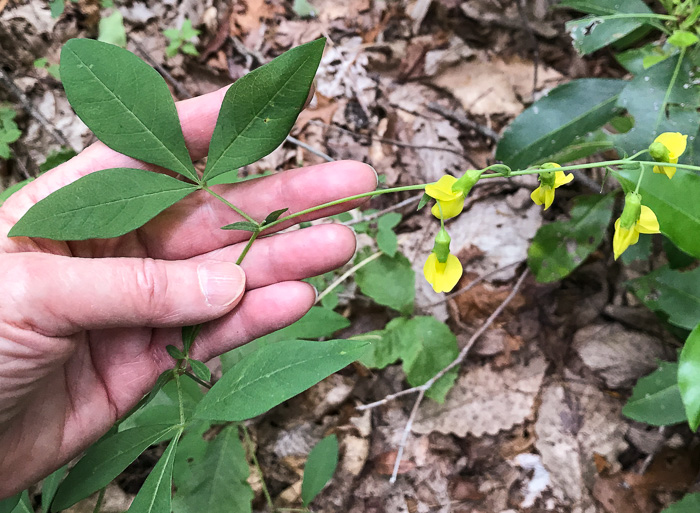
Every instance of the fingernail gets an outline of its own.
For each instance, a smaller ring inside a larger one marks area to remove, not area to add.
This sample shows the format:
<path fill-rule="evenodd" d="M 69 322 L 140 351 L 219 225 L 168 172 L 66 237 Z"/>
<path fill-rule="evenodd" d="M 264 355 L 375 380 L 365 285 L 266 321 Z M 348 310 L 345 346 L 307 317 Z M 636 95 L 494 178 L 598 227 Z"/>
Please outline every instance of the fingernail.
<path fill-rule="evenodd" d="M 232 263 L 226 262 L 208 262 L 198 265 L 198 275 L 200 287 L 205 297 L 208 304 L 215 307 L 225 307 L 230 305 L 240 297 L 243 291 L 245 284 L 245 275 L 242 269 L 238 266 Z"/>
<path fill-rule="evenodd" d="M 375 186 L 379 184 L 379 181 L 378 174 L 375 168 L 372 166 L 368 164 L 365 164 L 374 172 L 375 176 L 375 180 L 376 180 Z"/>
<path fill-rule="evenodd" d="M 310 285 L 312 286 L 315 293 L 315 296 L 314 305 L 318 299 L 319 295 L 319 292 L 316 286 L 314 285 Z"/>

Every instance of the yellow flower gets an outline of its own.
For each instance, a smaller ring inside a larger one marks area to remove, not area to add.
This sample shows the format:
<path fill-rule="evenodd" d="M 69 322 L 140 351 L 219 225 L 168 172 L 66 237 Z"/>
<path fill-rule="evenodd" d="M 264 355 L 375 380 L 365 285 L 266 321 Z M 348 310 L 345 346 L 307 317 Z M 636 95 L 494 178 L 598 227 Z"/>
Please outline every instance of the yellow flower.
<path fill-rule="evenodd" d="M 649 147 L 650 154 L 657 162 L 666 162 L 675 164 L 686 149 L 687 143 L 687 136 L 677 132 L 666 132 L 659 135 Z M 676 167 L 660 166 L 654 166 L 653 171 L 658 174 L 664 174 L 670 179 L 675 175 Z"/>
<path fill-rule="evenodd" d="M 436 293 L 452 291 L 462 275 L 463 270 L 462 265 L 458 258 L 450 253 L 447 257 L 447 261 L 443 263 L 439 262 L 436 254 L 432 252 L 425 263 L 423 270 L 425 278 L 432 286 Z"/>
<path fill-rule="evenodd" d="M 442 218 L 447 219 L 455 217 L 462 212 L 464 205 L 465 197 L 462 191 L 453 192 L 452 187 L 458 180 L 454 177 L 449 175 L 445 175 L 436 182 L 426 186 L 424 193 L 438 201 L 432 208 L 431 213 L 437 218 L 444 217 Z M 442 217 L 440 214 L 440 206 L 442 210 Z"/>
<path fill-rule="evenodd" d="M 616 221 L 613 242 L 614 257 L 616 261 L 622 253 L 630 246 L 638 242 L 640 233 L 652 234 L 656 233 L 660 233 L 659 224 L 655 214 L 650 208 L 641 204 L 641 195 L 630 191 L 625 198 L 625 206 L 621 216 Z"/>
<path fill-rule="evenodd" d="M 555 189 L 572 181 L 574 177 L 572 173 L 565 174 L 563 171 L 549 171 L 539 174 L 538 178 L 540 182 L 540 186 L 531 193 L 531 198 L 536 205 L 545 205 L 545 211 L 551 206 L 555 195 Z M 547 163 L 540 166 L 544 169 L 555 169 L 561 167 L 555 163 Z"/>

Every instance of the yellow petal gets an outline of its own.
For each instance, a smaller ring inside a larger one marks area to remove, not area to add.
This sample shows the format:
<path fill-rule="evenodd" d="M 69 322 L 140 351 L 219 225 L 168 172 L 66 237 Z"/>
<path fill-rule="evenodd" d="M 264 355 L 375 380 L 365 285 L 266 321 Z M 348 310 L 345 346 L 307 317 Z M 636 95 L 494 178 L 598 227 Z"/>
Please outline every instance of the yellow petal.
<path fill-rule="evenodd" d="M 687 146 L 687 135 L 684 135 L 678 132 L 666 132 L 659 135 L 654 141 L 663 144 L 669 151 L 669 162 L 671 162 L 677 163 L 677 159 L 683 154 Z M 672 160 L 676 158 L 675 162 Z"/>
<path fill-rule="evenodd" d="M 445 175 L 438 180 L 437 182 L 427 185 L 424 192 L 429 196 L 437 200 L 444 201 L 448 201 L 453 200 L 457 197 L 462 196 L 462 192 L 452 192 L 452 186 L 458 180 L 454 177 L 449 175 Z"/>
<path fill-rule="evenodd" d="M 554 189 L 549 187 L 545 187 L 544 190 L 545 206 L 544 210 L 546 210 L 550 207 L 553 202 L 555 195 L 555 191 Z"/>
<path fill-rule="evenodd" d="M 656 233 L 660 233 L 660 229 L 658 221 L 656 216 L 652 210 L 648 207 L 643 205 L 641 207 L 641 214 L 636 226 L 638 232 L 643 233 L 652 234 Z"/>
<path fill-rule="evenodd" d="M 554 183 L 556 188 L 569 183 L 574 179 L 574 175 L 571 173 L 566 174 L 562 171 L 556 171 L 555 174 L 555 181 Z"/>
<path fill-rule="evenodd" d="M 628 229 L 620 227 L 620 219 L 618 218 L 615 223 L 615 228 L 613 240 L 614 259 L 617 260 L 622 253 L 631 245 L 635 244 L 638 240 L 639 234 L 635 227 Z"/>
<path fill-rule="evenodd" d="M 442 214 L 444 219 L 449 219 L 458 216 L 462 211 L 464 207 L 464 200 L 463 196 L 458 198 L 450 201 L 439 201 L 432 207 L 431 212 L 436 218 L 440 219 L 440 207 L 442 208 Z M 439 207 L 437 203 L 441 204 Z"/>
<path fill-rule="evenodd" d="M 436 292 L 450 292 L 458 282 L 462 275 L 462 271 L 463 271 L 461 263 L 457 257 L 451 254 L 450 254 L 442 270 L 437 270 L 433 287 Z"/>
<path fill-rule="evenodd" d="M 534 190 L 531 194 L 531 198 L 536 205 L 540 205 L 544 204 L 544 191 L 542 187 L 543 186 L 540 186 Z"/>
<path fill-rule="evenodd" d="M 670 180 L 674 176 L 676 172 L 676 168 L 674 167 L 662 166 L 654 166 L 653 168 L 653 172 L 659 174 L 665 174 Z"/>
<path fill-rule="evenodd" d="M 435 265 L 437 262 L 437 257 L 434 253 L 430 253 L 424 265 L 423 270 L 424 276 L 427 282 L 433 285 L 435 281 L 436 270 L 435 269 Z"/>

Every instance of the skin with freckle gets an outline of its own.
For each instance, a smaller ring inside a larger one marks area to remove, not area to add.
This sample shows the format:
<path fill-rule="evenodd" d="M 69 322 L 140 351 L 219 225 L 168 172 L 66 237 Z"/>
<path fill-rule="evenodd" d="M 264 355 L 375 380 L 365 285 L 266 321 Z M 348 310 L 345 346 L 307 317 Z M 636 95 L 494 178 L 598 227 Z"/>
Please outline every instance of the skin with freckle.
<path fill-rule="evenodd" d="M 11 227 L 31 206 L 55 190 L 91 172 L 114 167 L 133 167 L 165 172 L 115 152 L 98 142 L 70 161 L 48 172 L 16 193 L 0 208 L 0 280 L 4 295 L 0 316 L 0 460 L 0 498 L 8 497 L 34 483 L 74 457 L 99 438 L 153 386 L 158 375 L 174 365 L 165 348 L 169 343 L 180 347 L 180 326 L 205 323 L 192 349 L 192 357 L 204 361 L 301 318 L 315 301 L 314 289 L 300 280 L 342 266 L 354 254 L 355 240 L 351 229 L 336 225 L 324 225 L 288 233 L 266 236 L 255 243 L 240 268 L 233 264 L 245 245 L 248 232 L 219 230 L 221 226 L 240 220 L 229 208 L 202 190 L 194 193 L 136 231 L 115 239 L 68 242 L 6 237 Z M 215 186 L 213 190 L 258 220 L 274 210 L 287 207 L 291 213 L 376 188 L 376 173 L 367 165 L 347 161 L 299 169 L 235 185 Z M 204 157 L 225 90 L 178 103 L 178 111 L 192 159 Z M 299 222 L 333 214 L 358 206 L 351 202 L 294 219 Z M 277 232 L 289 225 L 276 225 Z"/>

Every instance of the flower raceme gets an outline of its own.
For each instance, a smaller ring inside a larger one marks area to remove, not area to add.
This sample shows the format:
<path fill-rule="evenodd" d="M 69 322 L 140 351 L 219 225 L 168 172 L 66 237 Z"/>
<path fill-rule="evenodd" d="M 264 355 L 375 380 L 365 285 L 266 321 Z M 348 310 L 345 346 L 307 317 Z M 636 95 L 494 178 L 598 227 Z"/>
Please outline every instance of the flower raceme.
<path fill-rule="evenodd" d="M 625 205 L 621 216 L 616 221 L 613 242 L 614 257 L 616 261 L 622 253 L 630 246 L 638 242 L 640 233 L 645 233 L 649 234 L 660 233 L 659 224 L 655 214 L 650 208 L 641 204 L 641 196 L 635 192 L 629 192 L 625 198 Z"/>
<path fill-rule="evenodd" d="M 565 174 L 563 171 L 552 171 L 561 165 L 554 163 L 546 163 L 541 166 L 541 169 L 546 169 L 551 171 L 546 171 L 539 174 L 538 178 L 540 182 L 540 186 L 531 193 L 531 198 L 535 204 L 545 206 L 544 210 L 547 210 L 552 204 L 555 194 L 555 189 L 572 181 L 574 177 L 572 173 Z"/>
<path fill-rule="evenodd" d="M 436 293 L 447 292 L 451 291 L 455 286 L 461 277 L 463 270 L 462 265 L 458 258 L 449 252 L 450 239 L 449 235 L 445 229 L 441 228 L 436 237 L 434 247 L 424 265 L 423 272 L 426 279 L 432 286 Z"/>
<path fill-rule="evenodd" d="M 657 137 L 649 147 L 649 153 L 655 161 L 676 164 L 686 149 L 687 143 L 687 136 L 677 132 L 664 132 Z M 670 179 L 676 174 L 676 167 L 664 166 L 654 166 L 653 172 L 659 174 L 664 174 Z"/>

